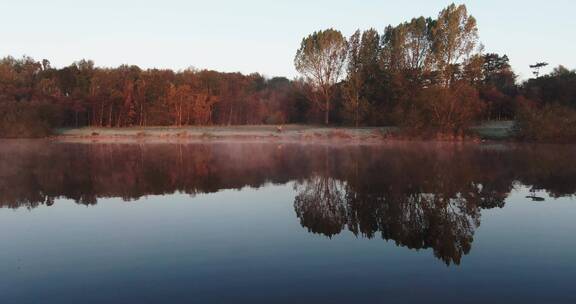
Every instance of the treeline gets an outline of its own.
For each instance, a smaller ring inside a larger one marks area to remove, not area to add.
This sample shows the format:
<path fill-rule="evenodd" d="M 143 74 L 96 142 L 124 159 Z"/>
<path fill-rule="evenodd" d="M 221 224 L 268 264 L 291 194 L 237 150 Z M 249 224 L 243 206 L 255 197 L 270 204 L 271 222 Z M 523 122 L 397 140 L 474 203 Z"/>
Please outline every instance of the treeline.
<path fill-rule="evenodd" d="M 548 64 L 540 62 L 534 65 L 535 77 L 519 85 L 506 55 L 485 53 L 480 42 L 476 21 L 463 6 L 450 5 L 433 18 L 419 17 L 395 26 L 388 26 L 382 32 L 372 29 L 356 32 L 348 39 L 335 29 L 317 31 L 303 39 L 294 61 L 296 69 L 303 77 L 294 80 L 278 77 L 269 79 L 259 74 L 222 73 L 214 71 L 189 69 L 182 71 L 151 69 L 143 70 L 136 66 L 125 65 L 115 68 L 97 68 L 91 60 L 82 60 L 63 68 L 53 68 L 48 60 L 37 61 L 28 57 L 17 59 L 9 57 L 0 60 L 0 137 L 23 137 L 46 136 L 53 127 L 72 127 L 91 126 L 102 127 L 214 125 L 316 123 L 362 126 L 399 126 L 407 134 L 418 136 L 463 136 L 471 125 L 483 120 L 517 120 L 518 134 L 524 138 L 533 140 L 576 139 L 576 73 L 561 66 L 548 75 L 540 75 L 540 69 Z"/>
<path fill-rule="evenodd" d="M 2 120 L 0 135 L 42 135 L 41 128 L 34 127 L 38 120 L 49 126 L 79 127 L 83 126 L 114 127 L 165 125 L 181 126 L 188 125 L 277 124 L 300 121 L 298 103 L 306 102 L 294 91 L 294 82 L 282 77 L 267 79 L 258 74 L 244 75 L 238 73 L 221 73 L 214 71 L 190 69 L 178 72 L 157 69 L 143 70 L 135 66 L 121 66 L 117 68 L 99 68 L 91 61 L 82 60 L 62 69 L 53 68 L 47 60 L 38 62 L 28 57 L 17 59 L 9 57 L 0 60 L 0 108 Z M 21 134 L 27 126 L 31 134 Z M 37 108 L 43 108 L 42 113 L 35 113 Z"/>
<path fill-rule="evenodd" d="M 333 29 L 315 32 L 303 39 L 295 58 L 296 69 L 303 75 L 306 85 L 310 87 L 309 99 L 324 113 L 324 122 L 336 121 L 357 125 L 398 125 L 409 134 L 421 136 L 443 135 L 462 136 L 471 125 L 483 120 L 520 119 L 518 133 L 527 139 L 553 139 L 559 137 L 576 139 L 576 122 L 574 110 L 576 106 L 576 72 L 559 66 L 552 74 L 540 77 L 540 70 L 548 63 L 539 63 L 532 66 L 536 77 L 518 85 L 507 56 L 483 52 L 475 18 L 469 15 L 465 6 L 450 5 L 439 13 L 436 19 L 421 17 L 393 26 L 389 26 L 381 33 L 374 29 L 356 32 L 347 39 L 338 31 Z M 548 124 L 550 119 L 561 111 L 564 117 L 555 124 Z"/>

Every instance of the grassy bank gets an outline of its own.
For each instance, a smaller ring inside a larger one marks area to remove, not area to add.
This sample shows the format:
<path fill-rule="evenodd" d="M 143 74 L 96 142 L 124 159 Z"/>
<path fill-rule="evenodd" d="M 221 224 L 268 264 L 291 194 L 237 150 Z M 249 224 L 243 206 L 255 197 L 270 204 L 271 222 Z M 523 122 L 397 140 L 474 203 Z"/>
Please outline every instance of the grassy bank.
<path fill-rule="evenodd" d="M 475 134 L 483 139 L 492 140 L 510 140 L 514 138 L 514 121 L 489 121 L 484 123 L 477 126 L 471 128 L 471 133 Z"/>
<path fill-rule="evenodd" d="M 123 139 L 193 139 L 206 140 L 229 139 L 253 139 L 286 140 L 290 141 L 320 139 L 330 140 L 335 139 L 358 140 L 379 140 L 388 134 L 394 133 L 394 128 L 349 128 L 297 125 L 274 126 L 270 125 L 255 125 L 253 126 L 217 126 L 195 127 L 144 127 L 122 128 L 93 128 L 61 129 L 57 130 L 57 137 L 65 139 L 85 139 L 100 140 Z"/>
<path fill-rule="evenodd" d="M 207 140 L 230 139 L 253 139 L 297 141 L 302 140 L 336 140 L 359 141 L 380 141 L 390 139 L 399 138 L 399 129 L 394 127 L 365 127 L 361 128 L 316 126 L 306 125 L 285 125 L 280 127 L 271 125 L 255 125 L 251 126 L 217 126 L 195 127 L 142 127 L 120 128 L 98 128 L 88 127 L 82 128 L 60 129 L 56 130 L 56 135 L 59 139 L 88 140 L 106 141 L 111 140 L 153 140 L 164 139 L 168 140 L 187 139 Z M 497 140 L 511 139 L 513 123 L 507 120 L 506 122 L 489 122 L 471 129 L 471 133 L 479 138 Z"/>

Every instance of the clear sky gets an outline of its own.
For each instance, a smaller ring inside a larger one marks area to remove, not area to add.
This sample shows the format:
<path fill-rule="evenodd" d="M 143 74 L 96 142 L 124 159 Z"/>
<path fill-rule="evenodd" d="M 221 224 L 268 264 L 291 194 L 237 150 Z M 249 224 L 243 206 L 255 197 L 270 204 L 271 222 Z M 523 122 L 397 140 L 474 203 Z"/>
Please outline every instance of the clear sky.
<path fill-rule="evenodd" d="M 144 68 L 169 68 L 178 70 L 188 67 L 215 69 L 221 71 L 259 72 L 267 76 L 297 76 L 292 59 L 302 38 L 315 30 L 331 27 L 339 29 L 348 37 L 356 29 L 374 28 L 381 32 L 387 24 L 397 24 L 417 16 L 437 16 L 438 12 L 453 1 L 433 0 L 355 0 L 287 0 L 283 1 L 263 0 L 216 0 L 194 1 L 159 0 L 155 1 L 113 0 L 84 1 L 80 0 L 1 0 L 0 35 L 0 56 L 11 55 L 17 57 L 28 55 L 38 59 L 48 58 L 54 66 L 61 67 L 83 58 L 94 60 L 97 66 L 115 66 L 125 63 L 138 65 Z M 576 0 L 476 0 L 455 2 L 466 4 L 471 14 L 477 18 L 481 39 L 486 51 L 509 55 L 514 69 L 523 79 L 530 76 L 528 65 L 538 61 L 547 61 L 553 66 L 562 64 L 572 69 L 576 67 Z"/>

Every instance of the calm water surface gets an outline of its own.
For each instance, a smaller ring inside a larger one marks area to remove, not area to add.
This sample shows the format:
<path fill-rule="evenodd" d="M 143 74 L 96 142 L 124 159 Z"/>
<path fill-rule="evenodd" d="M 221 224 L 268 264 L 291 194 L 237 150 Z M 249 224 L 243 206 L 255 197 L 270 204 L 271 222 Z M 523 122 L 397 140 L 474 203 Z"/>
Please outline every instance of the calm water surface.
<path fill-rule="evenodd" d="M 576 303 L 576 146 L 487 144 L 469 145 L 403 143 L 371 146 L 258 143 L 164 144 L 89 144 L 36 141 L 0 141 L 0 303 L 431 303 Z"/>

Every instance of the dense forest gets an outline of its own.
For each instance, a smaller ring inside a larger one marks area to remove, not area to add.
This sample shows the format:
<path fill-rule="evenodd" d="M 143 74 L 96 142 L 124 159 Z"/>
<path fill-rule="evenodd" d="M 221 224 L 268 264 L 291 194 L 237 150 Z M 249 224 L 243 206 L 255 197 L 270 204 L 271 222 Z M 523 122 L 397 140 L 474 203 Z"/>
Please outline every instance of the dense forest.
<path fill-rule="evenodd" d="M 432 137 L 442 133 L 460 137 L 465 135 L 470 126 L 484 120 L 516 120 L 517 135 L 527 140 L 576 141 L 576 71 L 560 66 L 548 74 L 540 72 L 548 63 L 540 62 L 533 65 L 534 77 L 520 83 L 510 65 L 507 55 L 485 52 L 480 42 L 476 19 L 468 13 L 465 6 L 449 5 L 434 18 L 419 17 L 395 26 L 389 25 L 381 32 L 374 29 L 358 30 L 349 38 L 336 29 L 319 30 L 304 38 L 295 55 L 294 64 L 301 77 L 292 80 L 282 77 L 268 78 L 256 73 L 248 75 L 191 69 L 180 71 L 153 69 L 144 70 L 136 66 L 124 65 L 114 68 L 97 67 L 91 60 L 81 60 L 62 68 L 53 68 L 48 60 L 37 61 L 29 57 L 0 59 L 0 137 L 35 137 L 49 135 L 54 127 L 106 127 L 277 124 L 299 123 L 359 126 L 398 126 L 407 136 Z"/>

